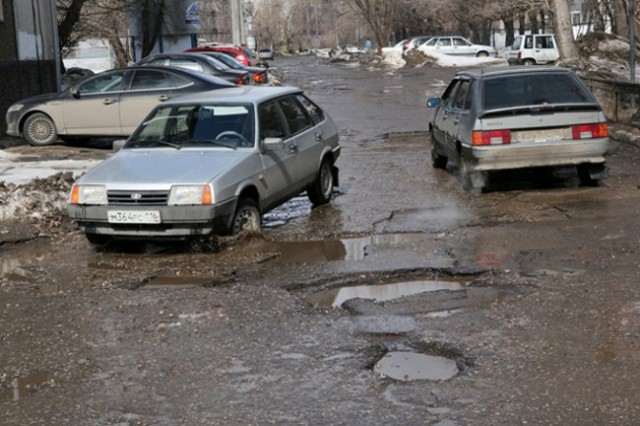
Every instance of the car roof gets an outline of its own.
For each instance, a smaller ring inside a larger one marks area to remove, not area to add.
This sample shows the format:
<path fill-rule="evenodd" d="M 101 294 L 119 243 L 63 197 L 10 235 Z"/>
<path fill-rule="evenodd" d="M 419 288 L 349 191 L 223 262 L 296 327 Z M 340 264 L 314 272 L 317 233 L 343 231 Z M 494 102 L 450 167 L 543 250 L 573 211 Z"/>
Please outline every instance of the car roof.
<path fill-rule="evenodd" d="M 237 86 L 237 87 L 221 89 L 180 96 L 172 101 L 163 103 L 163 105 L 176 104 L 186 104 L 214 102 L 223 103 L 248 103 L 259 104 L 268 100 L 291 94 L 303 93 L 302 89 L 291 86 L 280 86 L 276 87 L 268 86 Z"/>
<path fill-rule="evenodd" d="M 137 65 L 133 64 L 125 68 L 120 68 L 104 71 L 104 73 L 112 72 L 117 70 L 128 69 L 151 70 L 155 70 L 163 72 L 167 72 L 187 75 L 191 78 L 223 86 L 235 87 L 235 85 L 219 77 L 204 73 L 183 68 L 152 65 Z M 99 73 L 95 75 L 101 74 Z"/>
<path fill-rule="evenodd" d="M 527 74 L 535 74 L 564 73 L 575 74 L 571 69 L 554 66 L 538 66 L 534 67 L 528 66 L 502 66 L 500 67 L 490 67 L 481 69 L 465 70 L 457 72 L 456 76 L 466 75 L 475 78 Z"/>

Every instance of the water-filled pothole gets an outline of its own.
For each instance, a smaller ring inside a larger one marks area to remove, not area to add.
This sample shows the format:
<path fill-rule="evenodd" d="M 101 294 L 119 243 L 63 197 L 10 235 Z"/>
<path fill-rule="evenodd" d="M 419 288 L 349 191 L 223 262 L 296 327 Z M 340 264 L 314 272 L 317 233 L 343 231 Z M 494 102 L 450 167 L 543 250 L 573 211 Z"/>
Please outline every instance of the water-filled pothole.
<path fill-rule="evenodd" d="M 439 381 L 449 379 L 457 375 L 459 371 L 456 361 L 443 357 L 423 354 L 412 352 L 398 351 L 385 354 L 374 366 L 373 371 L 377 373 L 396 380 L 402 381 L 425 380 Z"/>
<path fill-rule="evenodd" d="M 429 281 L 422 280 L 415 281 L 378 285 L 365 285 L 337 288 L 315 294 L 306 299 L 313 305 L 339 307 L 346 301 L 354 299 L 367 299 L 376 302 L 382 302 L 401 298 L 427 292 L 442 291 L 442 290 L 453 291 L 463 290 L 463 286 L 457 282 L 443 281 Z"/>
<path fill-rule="evenodd" d="M 15 378 L 11 383 L 12 389 L 0 394 L 0 401 L 8 401 L 10 400 L 17 401 L 22 398 L 35 392 L 43 386 L 51 385 L 53 381 L 53 377 L 51 373 L 47 372 L 38 372 L 25 377 Z"/>

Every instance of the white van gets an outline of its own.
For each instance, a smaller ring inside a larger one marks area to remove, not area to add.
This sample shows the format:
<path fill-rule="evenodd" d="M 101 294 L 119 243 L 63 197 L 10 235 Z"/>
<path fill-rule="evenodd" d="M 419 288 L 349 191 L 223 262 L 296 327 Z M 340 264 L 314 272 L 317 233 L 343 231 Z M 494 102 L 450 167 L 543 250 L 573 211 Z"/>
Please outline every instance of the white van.
<path fill-rule="evenodd" d="M 524 65 L 547 64 L 556 61 L 560 56 L 556 41 L 553 34 L 527 34 L 525 35 L 517 35 L 511 48 L 508 60 L 510 65 Z"/>

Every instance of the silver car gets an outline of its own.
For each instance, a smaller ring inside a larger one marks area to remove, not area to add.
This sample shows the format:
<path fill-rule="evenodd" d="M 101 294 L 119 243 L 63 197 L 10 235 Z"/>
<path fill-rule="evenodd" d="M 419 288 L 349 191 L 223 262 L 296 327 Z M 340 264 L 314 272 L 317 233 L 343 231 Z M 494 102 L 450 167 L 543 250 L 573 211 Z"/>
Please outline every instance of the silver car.
<path fill-rule="evenodd" d="M 234 86 L 235 85 L 216 77 L 188 70 L 146 66 L 144 67 L 129 67 L 110 70 L 97 74 L 61 92 L 41 95 L 20 100 L 9 107 L 6 116 L 7 132 L 8 136 L 23 137 L 31 144 L 37 146 L 53 144 L 60 139 L 64 141 L 99 136 L 110 137 L 129 136 L 154 106 L 180 95 Z"/>
<path fill-rule="evenodd" d="M 608 124 L 600 105 L 579 77 L 572 70 L 556 67 L 533 68 L 529 67 L 512 67 L 458 72 L 441 97 L 428 99 L 426 105 L 436 109 L 430 124 L 432 165 L 437 168 L 445 168 L 449 159 L 456 161 L 464 188 L 483 189 L 489 171 L 544 166 L 576 166 L 579 178 L 585 184 L 597 184 L 605 175 L 605 154 L 608 148 Z"/>
<path fill-rule="evenodd" d="M 426 52 L 436 52 L 442 54 L 457 56 L 494 57 L 497 57 L 497 49 L 491 46 L 475 44 L 464 38 L 459 36 L 437 36 L 429 39 L 418 46 L 417 48 Z"/>
<path fill-rule="evenodd" d="M 186 96 L 155 108 L 117 153 L 89 171 L 74 183 L 69 199 L 68 212 L 93 244 L 103 244 L 112 238 L 179 238 L 216 233 L 237 233 L 244 230 L 261 230 L 261 215 L 305 191 L 313 205 L 328 204 L 339 178 L 335 163 L 341 151 L 337 130 L 331 118 L 299 89 L 290 87 L 245 86 Z"/>

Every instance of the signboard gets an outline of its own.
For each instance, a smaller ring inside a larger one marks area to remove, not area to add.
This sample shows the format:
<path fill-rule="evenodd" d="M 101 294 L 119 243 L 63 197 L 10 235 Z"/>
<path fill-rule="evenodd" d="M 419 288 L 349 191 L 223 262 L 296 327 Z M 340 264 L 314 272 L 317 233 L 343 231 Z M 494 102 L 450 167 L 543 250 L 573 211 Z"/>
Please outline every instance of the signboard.
<path fill-rule="evenodd" d="M 199 14 L 200 6 L 199 1 L 194 1 L 187 7 L 186 12 L 186 16 L 185 23 L 194 27 L 198 29 L 200 28 L 200 18 Z"/>

